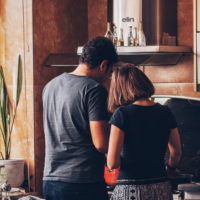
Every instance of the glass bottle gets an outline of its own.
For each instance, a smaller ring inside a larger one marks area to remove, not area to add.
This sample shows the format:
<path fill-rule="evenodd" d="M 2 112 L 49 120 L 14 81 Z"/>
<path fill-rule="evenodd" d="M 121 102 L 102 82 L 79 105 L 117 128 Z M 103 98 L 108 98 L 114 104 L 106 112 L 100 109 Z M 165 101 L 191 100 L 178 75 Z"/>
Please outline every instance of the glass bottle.
<path fill-rule="evenodd" d="M 133 34 L 134 42 L 134 46 L 138 46 L 138 42 L 137 31 L 137 27 L 135 27 L 134 30 L 134 36 Z"/>
<path fill-rule="evenodd" d="M 113 26 L 114 33 L 113 34 L 113 42 L 114 46 L 117 46 L 118 41 L 117 32 L 117 27 L 115 26 Z"/>
<path fill-rule="evenodd" d="M 143 23 L 141 22 L 139 22 L 139 26 L 138 37 L 139 46 L 146 46 L 146 40 L 143 30 Z"/>
<path fill-rule="evenodd" d="M 120 37 L 118 41 L 118 46 L 124 46 L 123 32 L 123 29 L 121 27 L 120 32 Z"/>
<path fill-rule="evenodd" d="M 129 26 L 128 40 L 128 46 L 134 46 L 134 39 L 132 33 L 132 26 Z"/>
<path fill-rule="evenodd" d="M 105 35 L 105 37 L 106 37 L 112 41 L 113 41 L 113 34 L 111 30 L 111 23 L 109 22 L 107 22 L 107 31 Z"/>

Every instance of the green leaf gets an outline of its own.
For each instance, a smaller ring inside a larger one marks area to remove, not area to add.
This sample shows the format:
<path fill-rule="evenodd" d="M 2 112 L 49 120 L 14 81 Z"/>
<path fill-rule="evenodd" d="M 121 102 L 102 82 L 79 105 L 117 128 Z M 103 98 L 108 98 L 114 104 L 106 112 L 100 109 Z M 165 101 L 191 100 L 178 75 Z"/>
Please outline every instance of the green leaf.
<path fill-rule="evenodd" d="M 4 161 L 4 158 L 2 152 L 0 152 L 2 158 Z M 1 172 L 0 174 L 1 176 Z"/>
<path fill-rule="evenodd" d="M 6 137 L 7 130 L 6 121 L 6 104 L 5 100 L 7 92 L 5 85 L 5 81 L 3 71 L 2 72 L 1 70 L 0 77 L 1 81 L 0 86 L 0 96 L 1 94 L 0 99 L 1 99 L 0 102 L 1 100 L 0 109 L 1 119 L 2 127 L 5 137 Z M 0 69 L 2 70 L 2 68 Z"/>
<path fill-rule="evenodd" d="M 9 99 L 6 86 L 5 78 L 2 67 L 0 67 L 0 109 L 1 131 L 4 143 L 5 151 L 5 156 L 6 154 L 7 149 L 8 133 L 8 126 L 7 119 L 9 111 Z"/>
<path fill-rule="evenodd" d="M 11 136 L 15 119 L 15 114 L 13 116 L 12 120 L 11 120 L 9 104 L 9 98 L 7 90 L 6 85 L 5 77 L 3 71 L 3 69 L 0 65 L 0 123 L 0 131 L 2 135 L 3 140 L 5 149 L 5 156 L 4 158 L 2 152 L 1 154 L 2 158 L 8 159 L 10 158 L 11 148 Z M 22 67 L 22 62 L 21 57 L 19 54 L 18 64 L 17 83 L 16 100 L 16 104 L 15 106 L 13 105 L 15 108 L 15 112 L 16 112 L 17 106 L 18 105 L 22 89 L 23 74 Z"/>
<path fill-rule="evenodd" d="M 17 86 L 16 101 L 16 108 L 19 102 L 20 97 L 22 89 L 23 74 L 22 69 L 22 64 L 21 55 L 19 55 L 18 63 L 18 67 L 17 82 Z"/>
<path fill-rule="evenodd" d="M 9 127 L 10 129 L 10 112 L 9 108 L 10 110 L 9 105 L 9 98 L 7 93 L 6 100 L 6 117 L 7 125 L 8 127 L 7 128 Z"/>

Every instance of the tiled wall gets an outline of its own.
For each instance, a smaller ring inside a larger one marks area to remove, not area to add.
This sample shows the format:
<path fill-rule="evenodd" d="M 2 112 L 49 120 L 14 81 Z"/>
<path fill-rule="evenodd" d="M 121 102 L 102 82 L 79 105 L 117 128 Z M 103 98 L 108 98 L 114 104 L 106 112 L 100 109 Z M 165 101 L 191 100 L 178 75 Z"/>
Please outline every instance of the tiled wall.
<path fill-rule="evenodd" d="M 28 179 L 27 172 L 27 159 L 29 155 L 30 167 L 30 173 L 33 177 L 31 180 L 31 187 L 34 191 L 35 187 L 34 154 L 34 140 L 33 97 L 33 50 L 32 31 L 32 0 L 21 1 L 5 0 L 1 0 L 0 3 L 0 64 L 3 68 L 4 71 L 10 99 L 12 105 L 13 101 L 13 69 L 17 74 L 18 56 L 20 53 L 22 57 L 23 69 L 24 73 L 23 86 L 19 104 L 18 107 L 13 131 L 12 135 L 11 152 L 11 159 L 20 158 L 25 158 L 25 179 Z M 28 149 L 27 146 L 27 139 L 28 141 Z M 1 151 L 3 147 L 1 144 Z M 24 9 L 24 15 L 22 14 Z M 1 142 L 2 140 L 1 136 L 0 134 Z M 11 112 L 12 114 L 12 107 Z"/>
<path fill-rule="evenodd" d="M 103 36 L 106 32 L 107 10 L 107 0 L 41 0 L 33 0 L 33 28 L 34 50 L 34 97 L 35 129 L 35 158 L 36 180 L 36 189 L 41 195 L 42 191 L 42 181 L 44 161 L 44 153 L 45 149 L 44 144 L 44 137 L 42 121 L 42 91 L 46 83 L 53 78 L 66 71 L 68 72 L 73 70 L 75 68 L 59 68 L 53 67 L 49 68 L 44 66 L 44 61 L 50 53 L 75 53 L 77 46 L 81 46 L 94 37 L 99 35 Z M 177 66 L 154 66 L 140 67 L 154 83 L 156 90 L 156 94 L 167 94 L 196 96 L 200 98 L 200 94 L 193 92 L 193 55 L 183 56 Z M 193 46 L 192 31 L 193 33 L 192 17 L 193 13 L 192 8 L 192 0 L 178 0 L 178 44 L 181 45 Z M 109 83 L 107 83 L 105 87 L 109 88 Z"/>

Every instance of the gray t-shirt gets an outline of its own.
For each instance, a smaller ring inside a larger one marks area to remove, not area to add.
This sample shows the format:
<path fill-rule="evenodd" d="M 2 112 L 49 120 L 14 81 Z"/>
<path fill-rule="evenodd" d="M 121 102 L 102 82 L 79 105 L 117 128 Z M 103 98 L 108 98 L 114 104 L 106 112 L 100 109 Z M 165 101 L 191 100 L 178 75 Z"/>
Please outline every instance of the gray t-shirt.
<path fill-rule="evenodd" d="M 45 164 L 43 180 L 54 181 L 75 182 L 79 183 L 98 182 L 104 180 L 104 154 L 97 151 L 93 144 L 89 125 L 89 121 L 93 121 L 108 120 L 107 103 L 107 98 L 108 94 L 105 88 L 88 76 L 79 76 L 65 73 L 55 78 L 46 85 L 43 91 L 43 117 L 46 149 L 45 150 Z"/>

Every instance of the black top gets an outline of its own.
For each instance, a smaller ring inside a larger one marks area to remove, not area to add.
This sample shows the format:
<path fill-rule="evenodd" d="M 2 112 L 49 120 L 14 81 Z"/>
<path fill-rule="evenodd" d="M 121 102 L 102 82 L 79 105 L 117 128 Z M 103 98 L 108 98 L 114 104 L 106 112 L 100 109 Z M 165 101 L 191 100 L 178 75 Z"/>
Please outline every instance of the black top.
<path fill-rule="evenodd" d="M 124 131 L 124 142 L 121 154 L 121 165 L 118 180 L 129 179 L 150 179 L 163 177 L 167 176 L 164 163 L 164 158 L 168 143 L 170 133 L 171 129 L 177 127 L 176 121 L 172 113 L 168 107 L 161 105 L 157 103 L 157 104 L 150 106 L 141 106 L 132 104 L 118 108 L 114 113 L 109 123 L 114 125 Z"/>
<path fill-rule="evenodd" d="M 43 180 L 73 182 L 98 182 L 104 180 L 104 154 L 97 151 L 93 144 L 89 125 L 89 121 L 108 120 L 107 103 L 107 97 L 108 95 L 106 89 L 88 76 L 80 76 L 64 73 L 48 83 L 44 89 L 43 94 L 43 115 L 46 149 L 44 175 Z"/>

